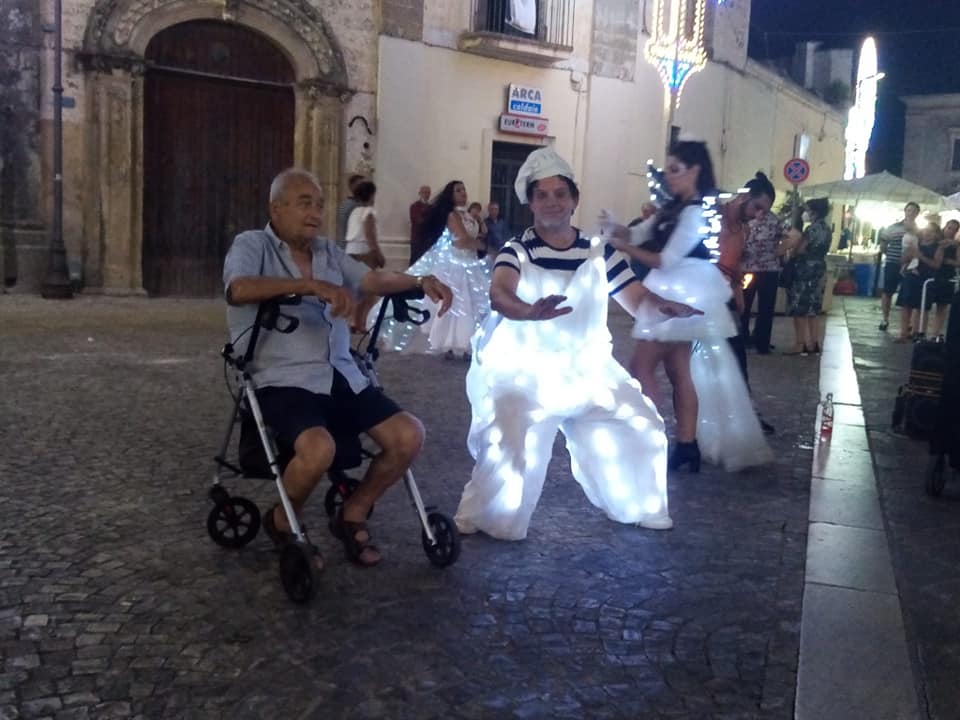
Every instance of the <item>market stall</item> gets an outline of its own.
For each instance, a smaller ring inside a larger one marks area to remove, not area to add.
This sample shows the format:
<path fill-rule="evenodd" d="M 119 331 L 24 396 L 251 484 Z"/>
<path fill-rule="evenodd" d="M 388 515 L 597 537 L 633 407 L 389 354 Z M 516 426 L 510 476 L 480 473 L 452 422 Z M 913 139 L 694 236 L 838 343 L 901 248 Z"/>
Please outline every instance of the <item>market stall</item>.
<path fill-rule="evenodd" d="M 828 287 L 839 276 L 849 272 L 856 282 L 858 295 L 873 295 L 877 284 L 878 270 L 881 262 L 878 238 L 880 230 L 902 218 L 904 205 L 912 200 L 921 206 L 920 223 L 928 221 L 928 215 L 945 213 L 960 207 L 960 202 L 954 207 L 949 199 L 929 189 L 884 171 L 856 179 L 832 182 L 802 188 L 804 198 L 827 197 L 838 211 L 842 204 L 849 208 L 852 221 L 848 228 L 846 248 L 837 247 L 828 259 L 832 277 L 828 282 Z"/>

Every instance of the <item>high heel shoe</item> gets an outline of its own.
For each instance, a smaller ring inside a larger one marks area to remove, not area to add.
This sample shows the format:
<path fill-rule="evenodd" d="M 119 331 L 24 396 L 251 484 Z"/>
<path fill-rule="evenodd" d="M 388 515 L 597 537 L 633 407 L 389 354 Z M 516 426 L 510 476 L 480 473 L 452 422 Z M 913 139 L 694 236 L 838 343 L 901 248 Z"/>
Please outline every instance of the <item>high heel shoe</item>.
<path fill-rule="evenodd" d="M 691 442 L 678 442 L 668 460 L 668 470 L 678 470 L 682 469 L 684 465 L 688 465 L 690 473 L 700 473 L 701 456 L 698 444 L 695 440 Z"/>

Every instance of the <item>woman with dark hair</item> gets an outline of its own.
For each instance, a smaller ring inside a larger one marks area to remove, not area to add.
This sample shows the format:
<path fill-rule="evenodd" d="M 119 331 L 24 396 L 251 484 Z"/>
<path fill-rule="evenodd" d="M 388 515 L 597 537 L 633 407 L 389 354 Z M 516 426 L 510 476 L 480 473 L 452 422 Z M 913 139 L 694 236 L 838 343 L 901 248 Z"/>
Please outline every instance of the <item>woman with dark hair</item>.
<path fill-rule="evenodd" d="M 705 457 L 731 471 L 768 461 L 770 456 L 737 361 L 725 340 L 738 332 L 727 303 L 733 295 L 729 282 L 710 260 L 710 252 L 704 243 L 706 220 L 703 200 L 717 192 L 712 162 L 704 142 L 683 141 L 674 146 L 666 161 L 665 180 L 672 198 L 655 215 L 629 231 L 621 226 L 605 227 L 612 245 L 640 263 L 644 286 L 663 299 L 684 302 L 702 311 L 703 315 L 669 319 L 657 313 L 637 312 L 633 335 L 638 340 L 629 369 L 658 408 L 662 405 L 656 372 L 662 362 L 672 386 L 678 440 L 667 466 L 673 470 L 686 466 L 698 473 L 702 456 L 697 434 L 705 436 Z"/>
<path fill-rule="evenodd" d="M 787 315 L 793 318 L 795 333 L 795 343 L 793 348 L 784 354 L 805 356 L 811 353 L 820 354 L 822 330 L 820 320 L 825 283 L 826 267 L 826 255 L 830 248 L 831 232 L 826 220 L 830 212 L 830 206 L 827 198 L 817 198 L 806 201 L 803 220 L 809 223 L 801 235 L 791 234 L 788 238 L 785 247 L 790 253 L 793 264 L 793 278 L 787 289 Z"/>
<path fill-rule="evenodd" d="M 448 183 L 432 203 L 423 228 L 424 240 L 429 248 L 406 272 L 417 276 L 434 275 L 453 290 L 454 302 L 448 313 L 442 317 L 437 317 L 435 304 L 428 298 L 414 302 L 413 306 L 430 311 L 430 319 L 420 327 L 387 319 L 381 336 L 383 349 L 410 352 L 443 353 L 448 360 L 461 355 L 467 361 L 470 356 L 470 339 L 482 320 L 489 312 L 490 267 L 486 261 L 478 257 L 478 250 L 485 248 L 485 242 L 479 235 L 480 225 L 467 210 L 467 190 L 461 181 L 455 180 Z M 367 318 L 371 326 L 379 309 L 376 305 Z"/>

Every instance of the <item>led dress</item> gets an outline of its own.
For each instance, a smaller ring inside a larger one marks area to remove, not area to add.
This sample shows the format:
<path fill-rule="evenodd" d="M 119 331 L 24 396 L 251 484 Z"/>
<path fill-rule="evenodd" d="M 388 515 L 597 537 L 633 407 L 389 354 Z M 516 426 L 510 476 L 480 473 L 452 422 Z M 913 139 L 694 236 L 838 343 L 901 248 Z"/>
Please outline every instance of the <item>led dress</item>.
<path fill-rule="evenodd" d="M 728 281 L 714 263 L 704 258 L 691 256 L 702 243 L 708 233 L 702 205 L 692 204 L 683 209 L 660 255 L 660 267 L 651 269 L 642 282 L 648 289 L 665 299 L 683 303 L 702 311 L 704 315 L 673 319 L 644 306 L 636 317 L 633 334 L 636 339 L 668 342 L 695 341 L 690 367 L 699 402 L 697 439 L 703 458 L 731 472 L 772 461 L 772 455 L 751 402 L 749 392 L 727 340 L 738 333 L 733 315 L 727 305 L 733 294 Z M 631 245 L 644 245 L 655 231 L 661 216 L 656 215 L 631 230 Z"/>
<path fill-rule="evenodd" d="M 662 419 L 638 385 L 612 356 L 611 337 L 607 327 L 608 287 L 603 243 L 594 238 L 587 259 L 571 274 L 546 269 L 531 262 L 521 242 L 510 241 L 521 263 L 517 297 L 530 303 L 552 294 L 565 294 L 571 313 L 545 321 L 514 321 L 492 312 L 473 339 L 473 360 L 465 381 L 473 415 L 467 445 L 476 463 L 457 510 L 456 521 L 461 532 L 483 531 L 498 539 L 523 540 L 541 492 L 557 429 L 565 435 L 573 474 L 592 504 L 603 510 L 611 520 L 662 529 L 672 526 L 667 507 L 666 460 L 667 443 Z"/>
<path fill-rule="evenodd" d="M 453 304 L 443 317 L 436 316 L 439 305 L 428 298 L 409 303 L 412 307 L 429 310 L 430 318 L 425 324 L 418 326 L 389 319 L 384 323 L 380 345 L 381 349 L 411 353 L 470 353 L 470 339 L 490 310 L 489 295 L 491 271 L 488 262 L 478 258 L 475 250 L 457 248 L 453 243 L 453 235 L 446 229 L 433 246 L 404 272 L 416 276 L 433 275 L 453 290 Z M 468 232 L 478 224 L 467 214 L 463 212 L 464 224 Z M 377 303 L 368 317 L 368 327 L 373 325 L 381 306 Z"/>

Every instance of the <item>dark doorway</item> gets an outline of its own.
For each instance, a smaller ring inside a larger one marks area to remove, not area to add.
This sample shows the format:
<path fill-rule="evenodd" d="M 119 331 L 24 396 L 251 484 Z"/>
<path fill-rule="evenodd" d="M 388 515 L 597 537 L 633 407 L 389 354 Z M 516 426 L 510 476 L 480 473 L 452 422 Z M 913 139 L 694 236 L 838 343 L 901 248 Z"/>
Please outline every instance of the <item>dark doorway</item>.
<path fill-rule="evenodd" d="M 514 190 L 514 184 L 519 170 L 529 154 L 539 146 L 517 143 L 493 142 L 490 196 L 490 200 L 500 203 L 501 214 L 507 225 L 509 237 L 517 236 L 534 223 L 528 204 L 521 204 Z"/>
<path fill-rule="evenodd" d="M 148 45 L 144 103 L 143 284 L 149 295 L 212 296 L 222 292 L 222 261 L 237 232 L 266 225 L 269 184 L 276 173 L 292 164 L 294 132 L 294 71 L 283 53 L 264 36 L 239 26 L 215 21 L 194 21 L 173 26 L 156 35 Z"/>

